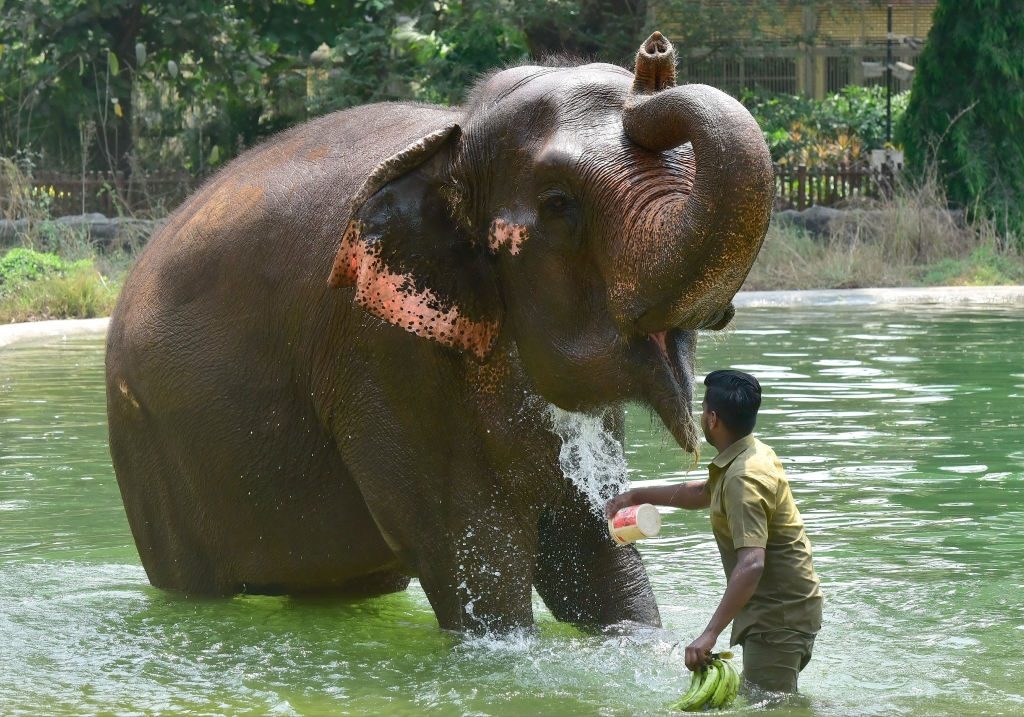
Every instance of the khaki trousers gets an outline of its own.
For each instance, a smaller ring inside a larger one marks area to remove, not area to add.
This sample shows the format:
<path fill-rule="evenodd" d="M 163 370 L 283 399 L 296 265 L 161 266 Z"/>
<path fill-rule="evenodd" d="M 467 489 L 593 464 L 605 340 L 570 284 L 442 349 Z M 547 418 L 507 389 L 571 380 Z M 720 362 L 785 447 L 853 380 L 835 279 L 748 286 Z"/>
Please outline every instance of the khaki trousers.
<path fill-rule="evenodd" d="M 796 693 L 799 674 L 811 659 L 815 635 L 788 629 L 778 629 L 772 631 L 748 634 L 741 643 L 743 647 L 743 675 L 745 682 L 764 690 L 779 692 Z"/>

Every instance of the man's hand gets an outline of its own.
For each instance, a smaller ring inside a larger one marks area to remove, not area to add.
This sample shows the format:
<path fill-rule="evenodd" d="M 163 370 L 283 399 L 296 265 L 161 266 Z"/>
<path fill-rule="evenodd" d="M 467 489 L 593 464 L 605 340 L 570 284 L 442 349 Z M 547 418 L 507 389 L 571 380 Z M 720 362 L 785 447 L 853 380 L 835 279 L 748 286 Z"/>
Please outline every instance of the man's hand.
<path fill-rule="evenodd" d="M 615 496 L 608 500 L 605 505 L 605 514 L 607 518 L 611 518 L 615 513 L 624 508 L 635 504 L 639 501 L 634 500 L 634 491 L 631 490 Z"/>
<path fill-rule="evenodd" d="M 703 667 L 710 662 L 710 654 L 716 643 L 718 635 L 705 631 L 685 649 L 685 663 L 687 668 L 692 671 L 696 671 Z"/>

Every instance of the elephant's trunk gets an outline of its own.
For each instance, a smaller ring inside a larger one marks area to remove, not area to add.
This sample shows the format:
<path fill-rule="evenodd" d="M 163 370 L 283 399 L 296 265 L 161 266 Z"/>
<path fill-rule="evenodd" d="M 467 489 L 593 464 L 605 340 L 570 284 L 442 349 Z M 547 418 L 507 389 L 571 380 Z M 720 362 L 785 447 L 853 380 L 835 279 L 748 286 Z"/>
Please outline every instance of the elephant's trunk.
<path fill-rule="evenodd" d="M 623 116 L 624 132 L 633 143 L 659 153 L 691 142 L 695 157 L 696 175 L 690 196 L 665 196 L 638 210 L 629 243 L 638 275 L 628 278 L 618 294 L 630 305 L 622 307 L 633 320 L 638 333 L 649 334 L 675 327 L 689 329 L 723 325 L 731 318 L 730 302 L 748 273 L 766 233 L 772 206 L 774 183 L 772 162 L 761 130 L 749 112 L 735 99 L 712 87 L 701 85 L 668 86 L 669 66 L 674 81 L 674 49 L 658 32 L 639 49 L 633 92 L 626 101 Z"/>

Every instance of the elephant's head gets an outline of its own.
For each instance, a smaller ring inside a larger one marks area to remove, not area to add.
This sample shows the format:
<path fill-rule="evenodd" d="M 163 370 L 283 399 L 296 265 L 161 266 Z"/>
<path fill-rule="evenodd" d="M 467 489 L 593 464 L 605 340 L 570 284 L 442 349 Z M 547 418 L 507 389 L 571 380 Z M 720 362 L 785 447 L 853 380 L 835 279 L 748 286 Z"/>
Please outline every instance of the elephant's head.
<path fill-rule="evenodd" d="M 497 340 L 515 352 L 540 394 L 563 409 L 582 410 L 627 399 L 653 406 L 683 448 L 694 452 L 700 439 L 690 413 L 696 330 L 724 328 L 733 315 L 731 300 L 750 270 L 768 226 L 774 185 L 770 156 L 757 123 L 736 100 L 704 84 L 675 86 L 674 49 L 656 32 L 639 49 L 635 74 L 607 63 L 568 67 L 523 66 L 497 72 L 481 81 L 469 97 L 461 122 L 433 132 L 376 167 L 355 200 L 330 281 L 335 286 L 356 286 L 356 300 L 370 312 L 409 331 L 486 360 Z"/>

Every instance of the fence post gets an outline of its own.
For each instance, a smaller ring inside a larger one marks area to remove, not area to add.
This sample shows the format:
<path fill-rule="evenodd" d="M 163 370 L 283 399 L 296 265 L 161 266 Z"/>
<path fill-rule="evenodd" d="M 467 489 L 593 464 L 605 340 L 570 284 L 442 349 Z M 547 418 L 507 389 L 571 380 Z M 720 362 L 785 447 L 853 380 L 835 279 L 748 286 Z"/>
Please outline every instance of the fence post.
<path fill-rule="evenodd" d="M 881 185 L 883 198 L 890 199 L 892 194 L 893 178 L 892 166 L 888 162 L 884 162 L 881 168 Z"/>
<path fill-rule="evenodd" d="M 797 201 L 797 208 L 801 211 L 806 208 L 806 184 L 807 170 L 806 165 L 800 164 L 798 165 L 797 178 L 797 190 L 798 194 Z"/>

